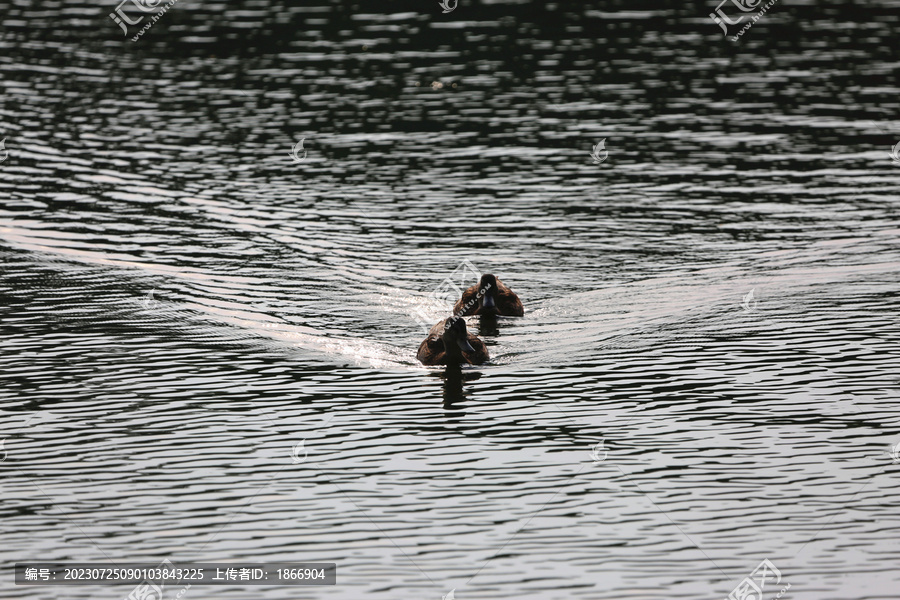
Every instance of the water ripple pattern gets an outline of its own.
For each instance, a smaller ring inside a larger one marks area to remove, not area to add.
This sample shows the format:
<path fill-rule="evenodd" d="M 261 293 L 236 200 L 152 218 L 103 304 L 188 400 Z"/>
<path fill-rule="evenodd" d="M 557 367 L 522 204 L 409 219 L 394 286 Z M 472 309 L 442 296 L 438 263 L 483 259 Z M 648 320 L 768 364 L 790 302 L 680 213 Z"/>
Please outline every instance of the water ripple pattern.
<path fill-rule="evenodd" d="M 0 0 L 0 139 L 5 140 L 0 169 L 0 451 L 3 599 L 123 599 L 131 590 L 122 586 L 34 587 L 12 585 L 12 563 L 41 560 L 80 562 L 337 562 L 337 586 L 301 589 L 309 599 L 466 598 L 569 600 L 726 597 L 766 558 L 779 569 L 785 598 L 808 600 L 898 598 L 900 417 L 900 168 L 889 152 L 900 139 L 895 1 L 857 5 L 778 2 L 734 43 L 708 16 L 716 7 L 671 2 L 462 2 L 445 14 L 438 3 L 363 5 L 326 0 L 177 2 L 134 42 L 110 17 L 114 2 L 29 3 Z M 468 325 L 491 350 L 488 364 L 459 370 L 421 367 L 414 354 L 425 333 L 416 315 L 445 316 L 448 277 L 494 272 L 521 296 L 526 316 Z M 291 588 L 194 586 L 184 598 L 298 598 Z"/>

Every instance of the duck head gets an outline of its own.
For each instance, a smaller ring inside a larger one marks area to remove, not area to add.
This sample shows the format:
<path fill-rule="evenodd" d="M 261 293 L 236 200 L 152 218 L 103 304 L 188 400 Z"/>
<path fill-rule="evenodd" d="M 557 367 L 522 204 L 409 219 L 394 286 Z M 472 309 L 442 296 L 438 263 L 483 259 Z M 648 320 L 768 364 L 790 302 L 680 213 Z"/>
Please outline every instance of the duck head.
<path fill-rule="evenodd" d="M 445 352 L 450 356 L 457 358 L 461 362 L 465 362 L 462 352 L 476 353 L 476 351 L 468 341 L 468 336 L 465 321 L 461 318 L 451 318 L 446 321 L 441 338 L 444 343 Z"/>
<path fill-rule="evenodd" d="M 480 280 L 478 293 L 479 299 L 479 307 L 476 314 L 487 316 L 495 316 L 499 314 L 499 310 L 496 304 L 498 289 L 497 278 L 492 274 L 483 274 Z"/>

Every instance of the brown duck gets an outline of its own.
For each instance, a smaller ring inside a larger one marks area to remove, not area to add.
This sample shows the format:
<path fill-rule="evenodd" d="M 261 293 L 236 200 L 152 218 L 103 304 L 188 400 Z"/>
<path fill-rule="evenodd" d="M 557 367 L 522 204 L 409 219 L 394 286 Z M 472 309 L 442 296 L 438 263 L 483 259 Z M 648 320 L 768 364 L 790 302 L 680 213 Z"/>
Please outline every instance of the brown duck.
<path fill-rule="evenodd" d="M 517 295 L 492 274 L 483 274 L 479 283 L 470 287 L 464 291 L 461 298 L 454 306 L 454 316 L 482 315 L 487 316 L 524 316 L 523 306 Z"/>
<path fill-rule="evenodd" d="M 473 334 L 467 332 L 464 318 L 448 318 L 436 324 L 430 331 L 428 336 L 421 344 L 417 353 L 417 358 L 425 365 L 474 364 L 480 364 L 490 359 L 485 343 Z"/>

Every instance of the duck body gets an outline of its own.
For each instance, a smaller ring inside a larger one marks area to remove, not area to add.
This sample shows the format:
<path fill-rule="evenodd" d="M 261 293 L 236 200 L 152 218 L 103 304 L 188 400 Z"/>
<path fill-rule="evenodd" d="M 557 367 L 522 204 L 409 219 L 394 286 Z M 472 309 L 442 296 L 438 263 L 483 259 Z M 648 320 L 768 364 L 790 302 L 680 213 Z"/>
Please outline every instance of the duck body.
<path fill-rule="evenodd" d="M 467 332 L 464 319 L 451 317 L 440 322 L 433 326 L 425 340 L 421 343 L 417 353 L 417 359 L 425 365 L 481 364 L 489 360 L 489 354 L 483 341 L 473 334 Z"/>
<path fill-rule="evenodd" d="M 518 296 L 508 287 L 492 274 L 484 274 L 478 284 L 473 285 L 464 291 L 461 297 L 454 306 L 454 316 L 462 316 L 480 315 L 485 316 L 524 316 L 524 308 Z"/>

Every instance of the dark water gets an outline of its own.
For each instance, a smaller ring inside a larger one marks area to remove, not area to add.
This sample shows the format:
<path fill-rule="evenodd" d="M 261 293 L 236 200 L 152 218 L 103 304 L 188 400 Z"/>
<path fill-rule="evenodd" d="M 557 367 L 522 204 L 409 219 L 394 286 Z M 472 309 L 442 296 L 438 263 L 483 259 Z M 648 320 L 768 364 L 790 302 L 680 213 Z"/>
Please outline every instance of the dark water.
<path fill-rule="evenodd" d="M 463 3 L 445 15 L 436 2 L 365 4 L 179 1 L 135 43 L 109 18 L 114 3 L 0 1 L 0 130 L 8 155 L 0 165 L 0 258 L 2 498 L 0 528 L 3 567 L 18 561 L 335 561 L 339 585 L 313 588 L 193 587 L 184 598 L 442 598 L 590 599 L 724 598 L 765 558 L 779 569 L 783 581 L 766 585 L 763 596 L 822 600 L 898 598 L 900 467 L 888 450 L 900 441 L 900 248 L 900 169 L 889 154 L 899 135 L 896 29 L 900 4 L 777 3 L 734 43 L 707 16 L 716 6 L 674 3 Z M 491 327 L 468 323 L 489 344 L 491 363 L 456 374 L 420 367 L 414 353 L 424 334 L 415 312 L 437 321 L 447 310 L 433 299 L 448 277 L 473 277 L 471 270 L 496 273 L 522 296 L 527 316 Z M 4 567 L 3 598 L 124 598 L 124 587 L 16 587 Z M 609 154 L 597 165 L 589 154 L 602 139 Z M 291 460 L 301 440 L 306 460 Z"/>

